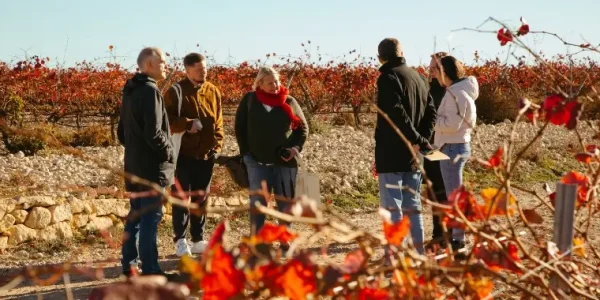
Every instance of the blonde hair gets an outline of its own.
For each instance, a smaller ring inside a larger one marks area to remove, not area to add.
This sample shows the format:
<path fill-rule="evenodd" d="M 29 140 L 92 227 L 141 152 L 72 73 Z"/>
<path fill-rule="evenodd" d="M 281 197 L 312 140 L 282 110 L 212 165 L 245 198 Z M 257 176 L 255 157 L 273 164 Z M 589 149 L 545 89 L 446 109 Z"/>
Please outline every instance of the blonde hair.
<path fill-rule="evenodd" d="M 265 66 L 264 67 L 260 67 L 257 75 L 253 84 L 253 90 L 256 90 L 260 84 L 263 79 L 267 76 L 272 75 L 279 83 L 279 74 L 274 68 Z"/>

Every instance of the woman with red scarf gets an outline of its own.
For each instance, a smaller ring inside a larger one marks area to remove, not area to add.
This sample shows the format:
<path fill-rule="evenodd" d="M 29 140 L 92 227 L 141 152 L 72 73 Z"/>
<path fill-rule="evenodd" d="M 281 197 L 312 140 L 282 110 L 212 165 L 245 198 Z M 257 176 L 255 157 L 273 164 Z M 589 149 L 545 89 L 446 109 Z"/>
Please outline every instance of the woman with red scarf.
<path fill-rule="evenodd" d="M 237 110 L 235 120 L 235 133 L 239 149 L 248 170 L 249 190 L 253 192 L 261 190 L 263 180 L 266 184 L 268 193 L 273 192 L 277 201 L 279 211 L 285 211 L 288 203 L 295 197 L 294 193 L 298 168 L 295 158 L 302 150 L 308 134 L 308 124 L 298 103 L 293 97 L 289 96 L 287 88 L 280 83 L 277 71 L 269 67 L 261 67 L 255 80 L 253 87 L 254 91 L 248 92 L 241 101 Z M 267 205 L 266 199 L 261 195 L 250 195 L 250 209 L 251 233 L 256 233 L 264 226 L 265 216 L 252 210 L 256 202 Z"/>

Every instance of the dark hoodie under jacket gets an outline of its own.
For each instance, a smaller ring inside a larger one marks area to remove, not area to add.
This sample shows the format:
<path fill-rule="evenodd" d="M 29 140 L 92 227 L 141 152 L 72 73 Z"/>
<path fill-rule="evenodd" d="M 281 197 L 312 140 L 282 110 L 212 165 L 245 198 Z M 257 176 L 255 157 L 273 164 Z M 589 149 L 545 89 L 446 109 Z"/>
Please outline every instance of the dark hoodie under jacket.
<path fill-rule="evenodd" d="M 137 74 L 127 81 L 123 89 L 122 103 L 118 128 L 118 137 L 120 142 L 124 147 L 124 168 L 125 172 L 145 179 L 158 184 L 163 187 L 167 187 L 173 183 L 175 165 L 173 164 L 174 152 L 167 114 L 163 99 L 155 80 L 144 74 Z M 126 190 L 131 191 L 140 191 L 149 190 L 148 186 L 132 184 L 129 180 L 126 180 Z"/>

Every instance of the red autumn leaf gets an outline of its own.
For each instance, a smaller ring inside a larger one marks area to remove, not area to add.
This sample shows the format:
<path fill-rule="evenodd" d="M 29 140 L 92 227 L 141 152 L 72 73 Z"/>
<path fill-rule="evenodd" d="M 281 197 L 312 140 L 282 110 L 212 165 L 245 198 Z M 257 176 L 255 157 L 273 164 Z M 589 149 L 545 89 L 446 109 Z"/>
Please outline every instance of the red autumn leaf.
<path fill-rule="evenodd" d="M 465 228 L 464 224 L 450 218 L 447 214 L 452 214 L 457 217 L 460 215 L 455 210 L 456 205 L 458 208 L 467 219 L 468 221 L 483 220 L 487 212 L 485 209 L 485 205 L 481 205 L 477 203 L 472 193 L 465 188 L 465 186 L 461 186 L 452 192 L 448 198 L 448 204 L 452 206 L 452 209 L 445 211 L 445 215 L 443 221 L 448 227 L 459 228 Z"/>
<path fill-rule="evenodd" d="M 556 193 L 554 192 L 548 195 L 548 196 L 553 207 L 555 207 Z"/>
<path fill-rule="evenodd" d="M 577 126 L 577 121 L 581 112 L 582 105 L 575 99 L 567 100 L 561 95 L 555 94 L 545 98 L 544 102 L 542 104 L 542 108 L 546 114 L 546 118 L 549 119 L 552 124 L 559 125 L 565 125 L 569 129 L 573 129 Z"/>
<path fill-rule="evenodd" d="M 529 25 L 522 16 L 520 19 L 520 20 L 522 24 L 518 30 L 517 35 L 522 36 L 528 34 L 530 30 Z"/>
<path fill-rule="evenodd" d="M 361 289 L 358 292 L 357 298 L 351 297 L 351 295 L 348 295 L 347 299 L 370 300 L 385 300 L 390 299 L 389 292 L 385 289 L 383 289 L 367 288 L 366 287 Z"/>
<path fill-rule="evenodd" d="M 244 272 L 235 268 L 234 260 L 231 254 L 224 250 L 224 249 L 220 243 L 213 245 L 205 255 L 207 257 L 206 272 L 199 283 L 204 292 L 203 299 L 228 299 L 237 295 L 243 291 L 246 281 Z"/>
<path fill-rule="evenodd" d="M 488 161 L 489 167 L 492 168 L 498 167 L 501 165 L 502 161 L 502 156 L 504 151 L 503 147 L 499 147 L 497 150 Z"/>
<path fill-rule="evenodd" d="M 589 181 L 586 175 L 582 173 L 575 171 L 571 171 L 561 178 L 561 182 L 568 184 L 578 184 L 578 189 L 577 205 L 578 207 L 586 203 L 587 194 L 589 189 Z"/>
<path fill-rule="evenodd" d="M 394 224 L 392 224 L 389 217 L 384 217 L 383 226 L 384 235 L 389 244 L 398 246 L 400 245 L 409 232 L 410 228 L 410 222 L 408 217 L 404 216 L 401 221 Z M 389 211 L 381 209 L 380 208 L 380 212 L 383 216 L 385 214 L 389 214 Z"/>
<path fill-rule="evenodd" d="M 583 105 L 575 100 L 570 101 L 572 102 L 567 103 L 566 107 L 570 112 L 570 118 L 566 125 L 566 129 L 572 130 L 576 128 L 580 117 L 582 113 Z"/>
<path fill-rule="evenodd" d="M 550 96 L 546 97 L 542 104 L 542 107 L 547 116 L 550 120 L 550 122 L 556 125 L 565 125 L 569 118 L 568 112 L 562 109 L 562 104 L 565 100 L 564 96 L 555 94 Z"/>
<path fill-rule="evenodd" d="M 108 47 L 111 52 L 114 48 L 114 46 L 113 45 L 109 45 L 109 47 Z"/>
<path fill-rule="evenodd" d="M 508 270 L 520 274 L 524 273 L 519 266 L 521 261 L 518 255 L 518 248 L 513 242 L 509 242 L 504 248 L 498 248 L 497 244 L 491 243 L 474 248 L 474 254 L 477 259 L 481 259 L 490 269 L 497 272 L 503 270 Z"/>
<path fill-rule="evenodd" d="M 600 147 L 596 145 L 591 145 L 591 144 L 586 146 L 586 151 L 595 155 L 600 155 Z"/>
<path fill-rule="evenodd" d="M 354 251 L 349 253 L 348 253 L 343 263 L 340 267 L 340 270 L 345 274 L 353 274 L 359 271 L 364 264 L 366 259 L 364 253 L 362 249 L 358 249 Z"/>
<path fill-rule="evenodd" d="M 377 168 L 376 170 L 376 165 L 377 164 L 373 163 L 371 169 L 371 171 L 373 178 L 377 179 L 378 175 Z"/>
<path fill-rule="evenodd" d="M 543 218 L 533 209 L 523 209 L 523 215 L 524 215 L 527 222 L 531 224 L 539 224 L 543 223 Z"/>
<path fill-rule="evenodd" d="M 594 156 L 593 154 L 586 152 L 584 153 L 579 153 L 575 155 L 575 157 L 577 160 L 586 164 L 590 164 L 591 163 Z"/>
<path fill-rule="evenodd" d="M 298 235 L 290 233 L 287 229 L 287 226 L 276 225 L 271 223 L 265 223 L 264 225 L 256 236 L 258 241 L 264 243 L 272 243 L 276 241 L 285 242 L 289 242 L 295 239 Z"/>
<path fill-rule="evenodd" d="M 513 41 L 513 37 L 512 33 L 508 30 L 504 28 L 502 28 L 498 30 L 497 34 L 497 38 L 500 42 L 501 46 L 503 46 L 507 44 L 509 42 Z"/>
<path fill-rule="evenodd" d="M 211 248 L 218 243 L 218 244 L 222 244 L 223 240 L 223 237 L 228 223 L 227 220 L 224 220 L 216 227 L 211 237 L 207 246 L 208 249 L 212 249 Z"/>

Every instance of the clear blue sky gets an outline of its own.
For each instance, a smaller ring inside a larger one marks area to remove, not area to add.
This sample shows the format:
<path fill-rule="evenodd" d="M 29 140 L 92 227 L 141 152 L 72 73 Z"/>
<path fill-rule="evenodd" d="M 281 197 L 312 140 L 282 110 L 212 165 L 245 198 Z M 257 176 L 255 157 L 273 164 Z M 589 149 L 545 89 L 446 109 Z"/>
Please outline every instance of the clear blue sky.
<path fill-rule="evenodd" d="M 158 46 L 171 53 L 180 56 L 199 49 L 213 55 L 216 62 L 225 64 L 231 56 L 234 62 L 262 58 L 268 53 L 300 55 L 302 51 L 300 43 L 311 39 L 314 52 L 319 45 L 321 54 L 336 57 L 355 49 L 365 56 L 375 56 L 379 40 L 389 36 L 398 38 L 401 42 L 409 64 L 426 63 L 434 48 L 433 38 L 437 38 L 438 50 L 448 50 L 449 44 L 454 55 L 468 62 L 472 61 L 474 51 L 478 50 L 482 58 L 505 57 L 508 47 L 500 47 L 494 35 L 469 32 L 449 33 L 453 29 L 478 26 L 490 15 L 517 27 L 521 15 L 529 22 L 532 30 L 544 30 L 557 33 L 573 42 L 582 43 L 584 37 L 594 44 L 600 42 L 599 0 L 508 0 L 502 1 L 480 0 L 421 0 L 411 1 L 305 0 L 301 1 L 245 0 L 221 0 L 211 1 L 193 0 L 169 1 L 146 0 L 103 0 L 99 1 L 77 0 L 0 0 L 0 61 L 14 61 L 25 58 L 25 54 L 47 56 L 54 62 L 63 61 L 69 65 L 82 60 L 106 59 L 109 45 L 114 45 L 116 54 L 125 66 L 133 65 L 138 51 L 145 46 Z M 527 44 L 550 55 L 566 52 L 566 48 L 550 36 L 526 37 Z M 499 28 L 496 24 L 487 24 L 482 29 L 495 30 Z"/>

